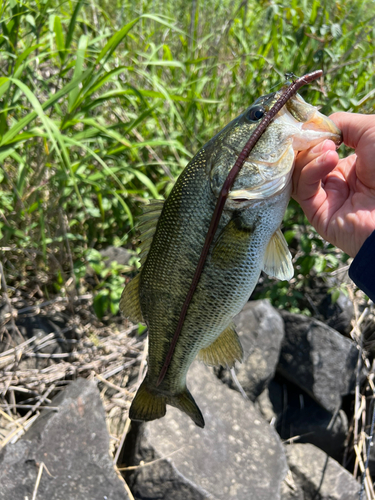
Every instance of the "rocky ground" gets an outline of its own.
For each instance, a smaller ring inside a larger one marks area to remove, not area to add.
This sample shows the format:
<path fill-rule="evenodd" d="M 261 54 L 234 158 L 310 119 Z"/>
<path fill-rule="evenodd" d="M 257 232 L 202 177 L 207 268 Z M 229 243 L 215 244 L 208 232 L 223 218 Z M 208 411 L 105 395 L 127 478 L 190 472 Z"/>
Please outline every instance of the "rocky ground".
<path fill-rule="evenodd" d="M 247 397 L 242 396 L 227 370 L 212 370 L 195 361 L 189 373 L 188 386 L 204 415 L 206 426 L 201 430 L 185 415 L 170 406 L 164 418 L 147 424 L 130 423 L 127 415 L 131 400 L 145 372 L 147 353 L 147 340 L 131 324 L 123 330 L 122 323 L 105 328 L 90 314 L 89 297 L 78 297 L 70 301 L 58 300 L 33 306 L 21 297 L 5 297 L 0 310 L 2 326 L 0 343 L 0 499 L 28 500 L 133 499 L 196 500 L 200 499 L 317 500 L 374 499 L 375 454 L 370 444 L 373 424 L 373 397 L 372 338 L 375 330 L 371 306 L 364 307 L 352 292 L 351 300 L 344 297 L 319 309 L 318 319 L 276 310 L 265 300 L 249 302 L 235 321 L 245 352 L 244 362 L 236 367 L 237 378 Z M 360 345 L 360 338 L 365 340 L 364 351 Z"/>

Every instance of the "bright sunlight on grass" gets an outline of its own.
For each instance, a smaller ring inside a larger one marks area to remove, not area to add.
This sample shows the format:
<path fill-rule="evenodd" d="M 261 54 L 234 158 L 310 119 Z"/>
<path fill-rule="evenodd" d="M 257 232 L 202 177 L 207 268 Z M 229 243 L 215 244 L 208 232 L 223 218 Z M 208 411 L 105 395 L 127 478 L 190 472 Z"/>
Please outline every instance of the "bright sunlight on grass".
<path fill-rule="evenodd" d="M 322 67 L 325 80 L 303 89 L 303 95 L 326 113 L 339 110 L 375 112 L 374 41 L 375 4 L 371 1 L 336 2 L 300 1 L 253 1 L 235 2 L 213 0 L 185 2 L 165 0 L 112 2 L 106 1 L 0 0 L 0 222 L 2 257 L 8 282 L 15 287 L 26 287 L 36 279 L 43 284 L 43 294 L 65 293 L 69 278 L 77 288 L 82 285 L 82 271 L 94 249 L 98 250 L 109 245 L 124 246 L 135 252 L 137 240 L 135 222 L 140 207 L 148 198 L 165 198 L 183 167 L 204 143 L 257 97 L 283 83 L 285 71 L 299 75 Z M 285 218 L 287 240 L 302 248 L 296 262 L 297 271 L 303 276 L 335 268 L 339 255 L 314 233 L 300 228 L 307 223 L 297 205 L 292 202 Z M 292 296 L 280 282 L 266 291 L 276 305 L 297 307 L 298 295 Z M 116 268 L 104 281 L 119 290 L 134 266 L 121 271 Z M 114 292 L 113 301 L 117 303 L 120 294 Z"/>

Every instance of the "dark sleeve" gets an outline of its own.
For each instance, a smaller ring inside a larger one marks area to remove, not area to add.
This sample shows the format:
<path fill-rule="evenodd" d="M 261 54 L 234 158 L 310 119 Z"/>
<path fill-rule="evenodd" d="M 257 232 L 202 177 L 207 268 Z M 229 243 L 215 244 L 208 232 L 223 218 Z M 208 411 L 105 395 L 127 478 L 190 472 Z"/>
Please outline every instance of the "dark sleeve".
<path fill-rule="evenodd" d="M 349 276 L 354 283 L 375 303 L 375 230 L 366 240 L 355 257 L 349 269 Z"/>

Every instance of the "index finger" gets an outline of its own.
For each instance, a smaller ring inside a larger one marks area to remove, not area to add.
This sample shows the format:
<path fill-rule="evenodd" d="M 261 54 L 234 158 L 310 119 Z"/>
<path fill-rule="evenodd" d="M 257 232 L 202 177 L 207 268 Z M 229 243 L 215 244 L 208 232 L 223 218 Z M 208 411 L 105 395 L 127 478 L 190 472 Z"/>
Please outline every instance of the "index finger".
<path fill-rule="evenodd" d="M 375 115 L 364 115 L 352 113 L 340 112 L 334 114 L 330 117 L 342 131 L 344 143 L 355 150 L 357 157 L 355 168 L 358 179 L 367 187 L 371 189 L 375 189 L 375 165 L 374 161 L 375 155 Z"/>
<path fill-rule="evenodd" d="M 341 112 L 337 112 L 328 117 L 341 129 L 343 136 L 343 142 L 351 148 L 355 149 L 364 133 L 370 131 L 368 130 L 373 127 L 375 135 L 375 115 L 366 115 L 355 113 Z"/>

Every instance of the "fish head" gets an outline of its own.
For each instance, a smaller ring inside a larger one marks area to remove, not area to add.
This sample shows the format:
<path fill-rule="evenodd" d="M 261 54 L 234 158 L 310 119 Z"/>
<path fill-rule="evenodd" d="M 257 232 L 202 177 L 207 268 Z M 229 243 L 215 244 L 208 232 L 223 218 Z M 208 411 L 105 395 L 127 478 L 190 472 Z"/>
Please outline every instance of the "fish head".
<path fill-rule="evenodd" d="M 291 180 L 295 158 L 298 152 L 308 149 L 327 139 L 331 139 L 339 146 L 342 141 L 342 133 L 333 122 L 297 94 L 289 100 L 286 104 L 276 115 L 260 138 L 248 157 L 236 178 L 227 199 L 226 209 L 240 209 L 242 205 L 246 208 L 255 201 L 266 200 L 284 190 L 291 185 Z M 269 111 L 282 94 L 283 90 L 260 97 L 238 117 L 230 123 L 217 135 L 210 142 L 212 152 L 210 166 L 210 176 L 211 188 L 215 196 L 218 197 L 225 180 L 242 150 L 261 120 L 265 113 Z"/>

